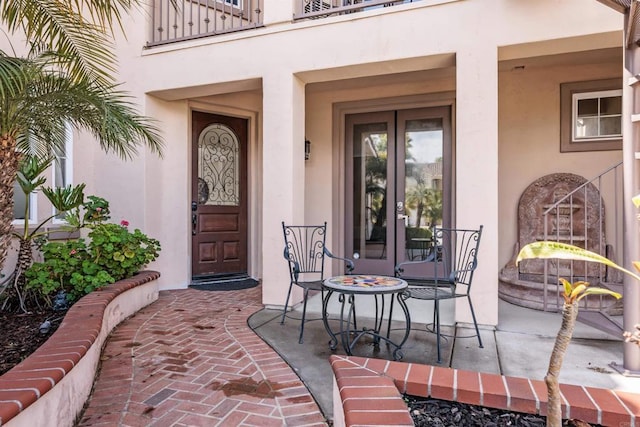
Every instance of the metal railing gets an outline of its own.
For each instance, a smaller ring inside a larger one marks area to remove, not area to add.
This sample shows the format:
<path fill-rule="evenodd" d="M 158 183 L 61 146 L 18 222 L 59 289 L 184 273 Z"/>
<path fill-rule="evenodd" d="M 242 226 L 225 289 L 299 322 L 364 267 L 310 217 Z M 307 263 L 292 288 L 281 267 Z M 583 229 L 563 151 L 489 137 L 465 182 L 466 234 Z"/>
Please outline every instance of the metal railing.
<path fill-rule="evenodd" d="M 621 264 L 623 259 L 622 180 L 623 167 L 621 162 L 611 167 L 591 180 L 579 186 L 565 195 L 561 195 L 554 202 L 544 206 L 542 218 L 544 229 L 543 240 L 561 242 L 588 249 Z M 617 291 L 622 291 L 622 277 L 618 270 L 612 269 L 598 263 L 582 261 L 553 259 L 544 261 L 543 288 L 544 311 L 559 311 L 563 304 L 561 284 L 558 279 L 563 278 L 573 283 L 580 280 L 589 282 L 593 286 L 605 287 Z M 588 296 L 581 301 L 581 309 L 600 311 L 608 311 L 615 300 L 609 297 L 595 296 Z M 605 217 L 605 203 L 609 210 Z"/>
<path fill-rule="evenodd" d="M 334 15 L 340 15 L 393 6 L 401 4 L 417 2 L 421 0 L 295 0 L 294 20 L 314 18 L 321 18 Z"/>
<path fill-rule="evenodd" d="M 151 47 L 165 44 L 256 28 L 262 26 L 263 10 L 263 0 L 153 0 L 151 14 L 151 36 L 147 46 Z"/>

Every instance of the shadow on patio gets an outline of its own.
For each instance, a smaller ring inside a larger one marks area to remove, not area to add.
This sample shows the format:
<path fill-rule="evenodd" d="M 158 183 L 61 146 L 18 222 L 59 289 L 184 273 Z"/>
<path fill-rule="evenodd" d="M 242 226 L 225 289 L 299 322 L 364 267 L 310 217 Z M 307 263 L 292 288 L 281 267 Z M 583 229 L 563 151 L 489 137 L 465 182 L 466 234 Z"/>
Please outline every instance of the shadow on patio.
<path fill-rule="evenodd" d="M 443 361 L 441 365 L 436 364 L 435 334 L 425 331 L 424 325 L 414 322 L 409 338 L 403 349 L 403 362 L 418 363 L 541 380 L 544 378 L 555 337 L 561 322 L 560 315 L 523 308 L 501 301 L 499 305 L 499 324 L 495 331 L 488 329 L 481 329 L 484 348 L 479 348 L 477 340 L 473 334 L 473 325 L 451 326 L 451 319 L 442 319 L 448 326 L 443 327 Z M 324 328 L 321 316 L 320 295 L 309 299 L 308 317 L 316 319 L 305 326 L 304 344 L 298 344 L 299 322 L 300 311 L 293 310 L 284 325 L 280 324 L 281 311 L 264 309 L 251 316 L 248 325 L 284 358 L 296 372 L 311 392 L 328 419 L 333 419 L 332 392 L 332 372 L 329 362 L 330 354 L 345 354 L 340 344 L 334 353 L 328 348 L 329 337 Z M 608 365 L 612 362 L 622 363 L 622 340 L 578 323 L 563 365 L 560 379 L 563 383 L 631 391 L 640 389 L 640 379 L 621 376 Z M 363 337 L 354 350 L 353 355 L 392 360 L 391 352 L 383 342 L 377 351 L 369 337 Z M 359 314 L 359 323 L 366 325 L 366 319 Z M 331 317 L 338 318 L 333 306 Z M 430 313 L 427 308 L 421 312 Z M 418 311 L 414 308 L 411 316 Z M 332 323 L 337 328 L 337 320 Z"/>

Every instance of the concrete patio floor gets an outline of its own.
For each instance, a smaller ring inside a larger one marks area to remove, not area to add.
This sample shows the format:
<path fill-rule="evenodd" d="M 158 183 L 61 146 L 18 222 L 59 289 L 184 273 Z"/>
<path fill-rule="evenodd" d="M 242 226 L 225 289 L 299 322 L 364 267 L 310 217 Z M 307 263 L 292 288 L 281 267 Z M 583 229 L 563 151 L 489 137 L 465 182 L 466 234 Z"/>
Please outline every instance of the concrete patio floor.
<path fill-rule="evenodd" d="M 547 370 L 549 359 L 561 321 L 561 315 L 527 309 L 500 300 L 499 305 L 499 324 L 495 330 L 484 328 L 481 333 L 484 348 L 480 348 L 472 325 L 464 325 L 453 328 L 451 316 L 443 315 L 443 321 L 451 324 L 442 328 L 442 363 L 437 365 L 435 333 L 427 332 L 424 324 L 413 322 L 409 338 L 403 349 L 403 362 L 428 364 L 489 373 L 543 380 Z M 331 354 L 345 354 L 341 345 L 333 353 L 328 346 L 328 336 L 320 319 L 321 307 L 320 294 L 309 299 L 307 317 L 319 319 L 306 323 L 303 344 L 298 344 L 299 320 L 287 318 L 284 325 L 280 324 L 281 311 L 264 309 L 250 317 L 249 325 L 292 366 L 316 399 L 327 418 L 332 419 L 332 373 L 328 359 Z M 612 362 L 622 365 L 623 343 L 621 338 L 609 335 L 578 322 L 562 367 L 560 381 L 569 384 L 582 385 L 637 392 L 640 388 L 640 378 L 624 377 L 608 365 Z M 365 339 L 354 348 L 353 354 L 359 356 L 392 359 L 391 351 L 382 343 L 377 352 L 370 339 Z M 431 313 L 431 306 L 427 305 L 421 310 L 413 304 L 411 313 Z M 299 317 L 301 313 L 298 306 L 288 317 Z M 338 317 L 338 310 L 336 306 L 330 308 L 334 319 Z M 445 312 L 453 307 L 447 302 L 440 308 Z M 332 326 L 337 328 L 337 321 L 331 321 Z M 402 324 L 395 324 L 392 328 L 401 328 Z M 361 323 L 367 324 L 364 318 Z"/>

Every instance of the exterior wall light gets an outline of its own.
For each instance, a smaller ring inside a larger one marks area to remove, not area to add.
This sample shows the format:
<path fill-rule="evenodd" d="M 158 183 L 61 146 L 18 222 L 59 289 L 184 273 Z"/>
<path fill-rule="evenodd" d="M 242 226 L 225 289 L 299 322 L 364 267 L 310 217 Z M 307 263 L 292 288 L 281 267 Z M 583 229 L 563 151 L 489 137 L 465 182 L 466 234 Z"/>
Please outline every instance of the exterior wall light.
<path fill-rule="evenodd" d="M 310 156 L 310 149 L 311 143 L 309 140 L 305 140 L 305 150 L 304 148 L 305 156 L 305 160 L 309 160 Z"/>

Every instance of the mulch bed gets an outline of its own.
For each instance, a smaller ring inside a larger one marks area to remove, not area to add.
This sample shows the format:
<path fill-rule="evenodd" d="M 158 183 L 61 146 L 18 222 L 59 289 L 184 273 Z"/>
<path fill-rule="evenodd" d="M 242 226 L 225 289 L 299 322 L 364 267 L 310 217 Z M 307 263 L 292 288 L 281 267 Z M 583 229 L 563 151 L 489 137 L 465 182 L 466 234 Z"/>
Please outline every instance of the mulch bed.
<path fill-rule="evenodd" d="M 0 375 L 4 374 L 31 354 L 50 337 L 60 324 L 63 317 L 66 312 L 57 312 L 51 310 L 25 314 L 19 314 L 0 312 Z M 49 322 L 49 328 L 41 328 L 42 324 L 48 320 Z"/>
<path fill-rule="evenodd" d="M 470 426 L 487 427 L 504 427 L 508 426 L 523 427 L 544 427 L 546 423 L 546 417 L 535 415 L 508 411 L 471 405 L 450 401 L 406 395 L 404 397 L 415 425 L 419 427 L 446 427 L 455 426 L 466 427 Z M 590 426 L 595 427 L 602 426 L 585 423 L 579 420 L 563 420 L 563 426 L 572 427 L 585 427 Z"/>

